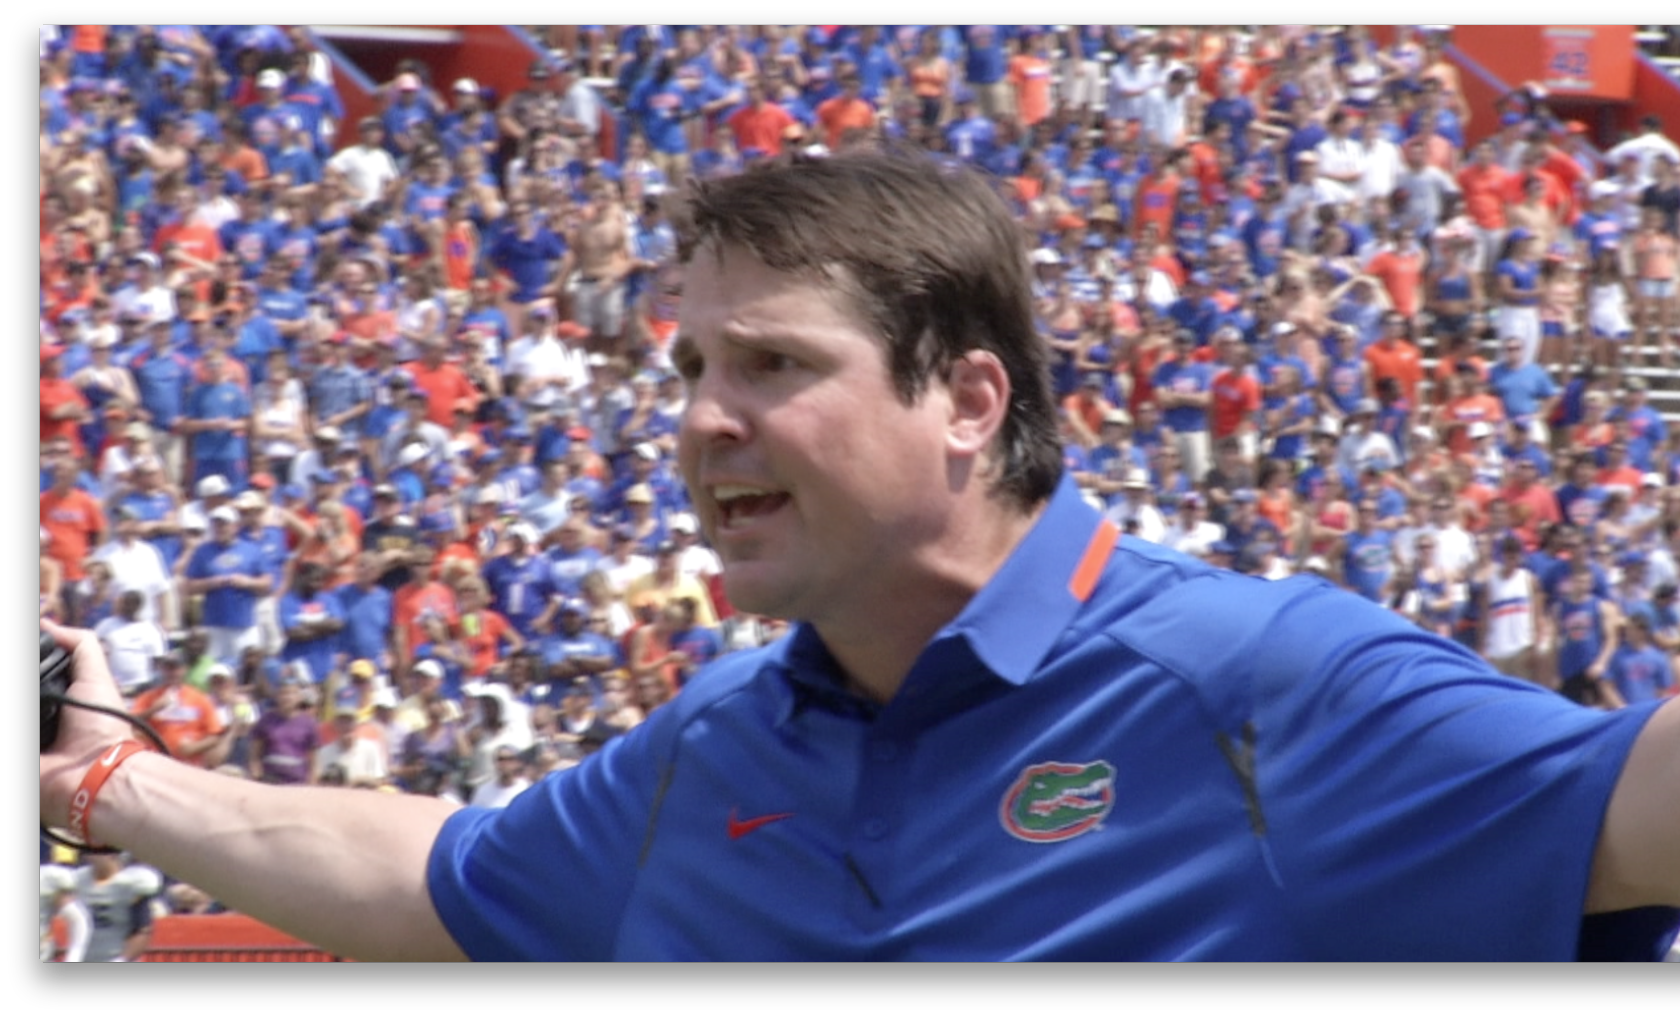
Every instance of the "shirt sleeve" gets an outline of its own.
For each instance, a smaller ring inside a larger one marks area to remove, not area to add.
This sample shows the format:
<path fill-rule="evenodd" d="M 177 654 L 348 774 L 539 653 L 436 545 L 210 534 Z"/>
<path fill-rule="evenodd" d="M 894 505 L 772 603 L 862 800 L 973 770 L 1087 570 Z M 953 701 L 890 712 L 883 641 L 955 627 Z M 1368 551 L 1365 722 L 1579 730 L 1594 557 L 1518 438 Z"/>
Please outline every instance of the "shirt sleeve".
<path fill-rule="evenodd" d="M 427 877 L 432 904 L 456 943 L 474 960 L 605 960 L 612 955 L 622 914 L 634 888 L 642 845 L 653 823 L 661 768 L 652 750 L 663 718 L 678 711 L 661 711 L 573 768 L 554 773 L 515 798 L 505 809 L 465 808 L 449 816 L 432 848 Z M 541 864 L 533 863 L 532 850 L 541 850 Z"/>
<path fill-rule="evenodd" d="M 1507 678 L 1458 645 L 1428 636 L 1387 612 L 1314 583 L 1279 615 L 1265 642 L 1275 657 L 1254 688 L 1256 807 L 1306 954 L 1324 959 L 1398 957 L 1414 959 L 1567 960 L 1576 958 L 1587 888 L 1603 814 L 1628 752 L 1653 709 L 1636 707 L 1609 713 L 1580 707 L 1543 688 Z"/>

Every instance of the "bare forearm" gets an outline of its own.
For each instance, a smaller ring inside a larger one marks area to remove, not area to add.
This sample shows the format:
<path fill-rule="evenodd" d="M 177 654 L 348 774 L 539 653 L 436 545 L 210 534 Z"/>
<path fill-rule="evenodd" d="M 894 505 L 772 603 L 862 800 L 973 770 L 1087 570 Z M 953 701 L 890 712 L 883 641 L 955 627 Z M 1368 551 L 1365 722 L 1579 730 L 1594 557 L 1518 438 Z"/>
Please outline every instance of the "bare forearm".
<path fill-rule="evenodd" d="M 272 786 L 221 776 L 149 753 L 131 759 L 113 774 L 92 813 L 92 834 L 204 890 L 229 906 L 325 949 L 362 960 L 439 960 L 463 958 L 431 906 L 424 875 L 431 846 L 453 806 L 437 799 L 403 795 L 374 795 L 347 789 Z"/>

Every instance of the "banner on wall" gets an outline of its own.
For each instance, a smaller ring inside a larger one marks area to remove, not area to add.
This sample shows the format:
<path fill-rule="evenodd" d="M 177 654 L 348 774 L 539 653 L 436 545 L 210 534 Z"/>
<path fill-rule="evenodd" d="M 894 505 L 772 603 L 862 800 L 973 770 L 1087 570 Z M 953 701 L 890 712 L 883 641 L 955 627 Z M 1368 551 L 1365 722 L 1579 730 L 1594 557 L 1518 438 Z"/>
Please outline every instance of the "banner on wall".
<path fill-rule="evenodd" d="M 1632 41 L 1630 26 L 1542 26 L 1540 33 L 1540 82 L 1550 91 L 1558 94 L 1610 99 L 1626 99 L 1631 95 Z"/>

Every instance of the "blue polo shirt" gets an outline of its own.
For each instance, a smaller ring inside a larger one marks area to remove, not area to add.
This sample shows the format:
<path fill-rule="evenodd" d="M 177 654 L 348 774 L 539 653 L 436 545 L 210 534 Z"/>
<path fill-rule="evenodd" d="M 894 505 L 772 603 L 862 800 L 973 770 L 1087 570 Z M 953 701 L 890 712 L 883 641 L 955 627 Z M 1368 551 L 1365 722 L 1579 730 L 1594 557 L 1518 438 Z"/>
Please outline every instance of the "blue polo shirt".
<path fill-rule="evenodd" d="M 331 591 L 318 591 L 316 595 L 306 600 L 294 591 L 288 591 L 279 598 L 277 606 L 279 626 L 284 631 L 295 627 L 305 621 L 314 621 L 329 618 L 343 619 L 344 613 L 338 600 Z M 334 659 L 340 643 L 341 632 L 302 640 L 287 638 L 281 652 L 282 660 L 292 662 L 301 659 L 307 663 L 315 683 L 323 683 L 334 668 Z"/>
<path fill-rule="evenodd" d="M 483 960 L 562 959 L 1571 959 L 1607 930 L 1581 917 L 1599 821 L 1628 749 L 1652 710 L 1586 711 L 1541 687 L 1500 676 L 1473 654 L 1310 576 L 1272 583 L 1211 567 L 1142 540 L 1116 540 L 1066 477 L 1041 518 L 988 584 L 930 642 L 885 706 L 852 697 L 816 630 L 802 624 L 768 647 L 723 656 L 645 723 L 498 810 L 466 807 L 446 819 L 429 857 L 428 892 L 443 923 L 469 956 Z M 1673 935 L 1680 909 L 1664 909 L 1642 945 Z"/>
<path fill-rule="evenodd" d="M 237 536 L 225 546 L 210 540 L 198 546 L 189 560 L 184 575 L 191 580 L 234 575 L 254 577 L 265 573 L 262 549 L 242 536 Z M 248 591 L 232 587 L 208 590 L 203 594 L 201 621 L 205 626 L 216 628 L 246 629 L 254 625 L 254 609 L 258 596 Z"/>
<path fill-rule="evenodd" d="M 186 416 L 195 420 L 244 420 L 250 416 L 250 406 L 247 396 L 239 386 L 231 382 L 203 384 L 194 390 L 189 398 Z M 196 459 L 219 462 L 244 458 L 247 439 L 242 435 L 220 430 L 196 433 L 192 437 L 192 450 Z"/>
<path fill-rule="evenodd" d="M 366 659 L 376 661 L 387 659 L 393 616 L 393 600 L 391 591 L 377 583 L 365 591 L 353 582 L 330 590 L 337 603 L 337 613 L 345 619 L 345 627 L 338 632 L 337 648 L 351 659 Z"/>

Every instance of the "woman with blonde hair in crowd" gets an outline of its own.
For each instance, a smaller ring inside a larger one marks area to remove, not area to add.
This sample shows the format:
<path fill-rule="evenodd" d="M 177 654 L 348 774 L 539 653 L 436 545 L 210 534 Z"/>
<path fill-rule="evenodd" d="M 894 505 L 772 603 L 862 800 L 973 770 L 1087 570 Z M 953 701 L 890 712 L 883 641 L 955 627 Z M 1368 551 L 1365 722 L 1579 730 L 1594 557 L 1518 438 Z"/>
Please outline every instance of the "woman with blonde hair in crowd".
<path fill-rule="evenodd" d="M 1630 361 L 1628 347 L 1633 335 L 1633 323 L 1629 313 L 1629 292 L 1622 273 L 1621 261 L 1617 249 L 1607 248 L 1594 255 L 1588 275 L 1585 338 L 1590 344 L 1592 362 L 1602 367 L 1622 367 Z M 1648 352 L 1644 360 L 1648 365 L 1652 359 Z"/>

